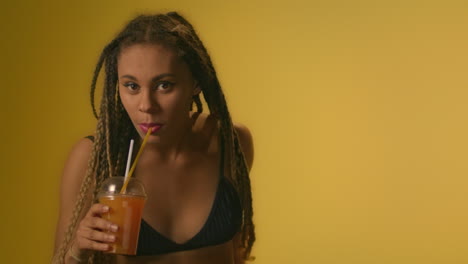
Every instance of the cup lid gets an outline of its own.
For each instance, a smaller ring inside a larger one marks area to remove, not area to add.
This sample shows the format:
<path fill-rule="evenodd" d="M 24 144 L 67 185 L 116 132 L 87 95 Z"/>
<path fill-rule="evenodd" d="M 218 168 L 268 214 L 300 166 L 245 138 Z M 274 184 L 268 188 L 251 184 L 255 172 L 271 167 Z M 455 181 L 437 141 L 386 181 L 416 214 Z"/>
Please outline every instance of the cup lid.
<path fill-rule="evenodd" d="M 98 196 L 106 196 L 120 194 L 124 183 L 124 176 L 115 176 L 107 179 L 102 183 Z M 128 184 L 124 195 L 128 195 L 141 196 L 145 197 L 147 196 L 143 185 L 141 181 L 136 178 L 131 177 Z"/>

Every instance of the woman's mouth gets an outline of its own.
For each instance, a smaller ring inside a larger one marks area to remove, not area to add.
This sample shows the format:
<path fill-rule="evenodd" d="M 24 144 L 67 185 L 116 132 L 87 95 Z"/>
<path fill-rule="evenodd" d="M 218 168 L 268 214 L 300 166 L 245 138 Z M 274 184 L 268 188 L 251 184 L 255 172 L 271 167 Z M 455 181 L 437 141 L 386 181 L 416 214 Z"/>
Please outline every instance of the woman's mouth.
<path fill-rule="evenodd" d="M 155 133 L 162 128 L 163 124 L 153 123 L 142 123 L 138 124 L 141 130 L 146 134 L 149 129 L 151 128 L 151 134 L 153 134 Z"/>

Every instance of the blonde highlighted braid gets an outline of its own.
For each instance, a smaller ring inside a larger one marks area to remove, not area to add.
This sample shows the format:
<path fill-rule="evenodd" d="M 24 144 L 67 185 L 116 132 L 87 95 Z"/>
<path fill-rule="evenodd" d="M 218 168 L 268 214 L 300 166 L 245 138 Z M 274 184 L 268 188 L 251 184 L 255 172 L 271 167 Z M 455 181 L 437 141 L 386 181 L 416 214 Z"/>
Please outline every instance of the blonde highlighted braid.
<path fill-rule="evenodd" d="M 84 207 L 87 194 L 92 191 L 92 200 L 96 201 L 97 191 L 104 180 L 113 175 L 123 175 L 128 143 L 131 138 L 140 138 L 121 102 L 116 87 L 118 81 L 117 68 L 117 58 L 122 49 L 131 45 L 139 43 L 151 43 L 164 45 L 175 50 L 180 57 L 187 63 L 202 92 L 210 113 L 218 119 L 225 157 L 229 159 L 227 163 L 230 172 L 226 176 L 236 189 L 240 197 L 243 210 L 241 233 L 241 241 L 245 260 L 249 259 L 252 247 L 255 241 L 255 233 L 253 221 L 252 195 L 248 169 L 244 155 L 241 148 L 239 138 L 233 125 L 224 95 L 209 55 L 192 25 L 175 11 L 166 14 L 148 15 L 141 15 L 129 22 L 126 26 L 103 50 L 95 68 L 90 91 L 93 112 L 97 119 L 96 135 L 91 156 L 86 174 L 81 187 L 70 224 L 67 229 L 64 239 L 54 258 L 54 263 L 64 263 L 64 259 L 72 241 L 75 230 Z M 94 102 L 94 96 L 98 77 L 103 65 L 105 70 L 105 76 L 103 93 L 98 116 Z M 93 251 L 86 260 L 90 263 L 109 263 L 109 257 L 101 252 Z M 202 102 L 198 94 L 192 98 L 198 113 L 203 112 Z"/>

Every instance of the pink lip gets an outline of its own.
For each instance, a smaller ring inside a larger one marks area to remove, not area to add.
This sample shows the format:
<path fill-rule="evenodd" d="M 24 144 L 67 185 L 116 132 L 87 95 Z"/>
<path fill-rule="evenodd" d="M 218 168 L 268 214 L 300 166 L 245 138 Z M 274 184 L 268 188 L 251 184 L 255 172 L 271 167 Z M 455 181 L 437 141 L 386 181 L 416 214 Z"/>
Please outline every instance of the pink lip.
<path fill-rule="evenodd" d="M 154 123 L 140 123 L 139 126 L 142 131 L 146 134 L 149 129 L 150 127 L 151 129 L 151 134 L 153 134 L 160 130 L 163 125 L 162 124 Z"/>

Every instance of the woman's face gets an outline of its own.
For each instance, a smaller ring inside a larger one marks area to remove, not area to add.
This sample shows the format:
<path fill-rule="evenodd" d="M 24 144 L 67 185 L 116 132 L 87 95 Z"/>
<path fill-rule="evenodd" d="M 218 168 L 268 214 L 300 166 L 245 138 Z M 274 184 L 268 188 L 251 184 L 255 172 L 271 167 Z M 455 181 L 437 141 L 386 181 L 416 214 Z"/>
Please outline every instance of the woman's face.
<path fill-rule="evenodd" d="M 190 123 L 189 111 L 192 100 L 192 96 L 200 92 L 187 64 L 178 57 L 175 52 L 161 45 L 151 44 L 135 44 L 122 49 L 118 59 L 118 78 L 119 94 L 124 107 L 141 138 L 145 136 L 149 128 L 153 129 L 147 143 L 171 143 L 175 139 L 180 138 L 187 130 Z"/>

